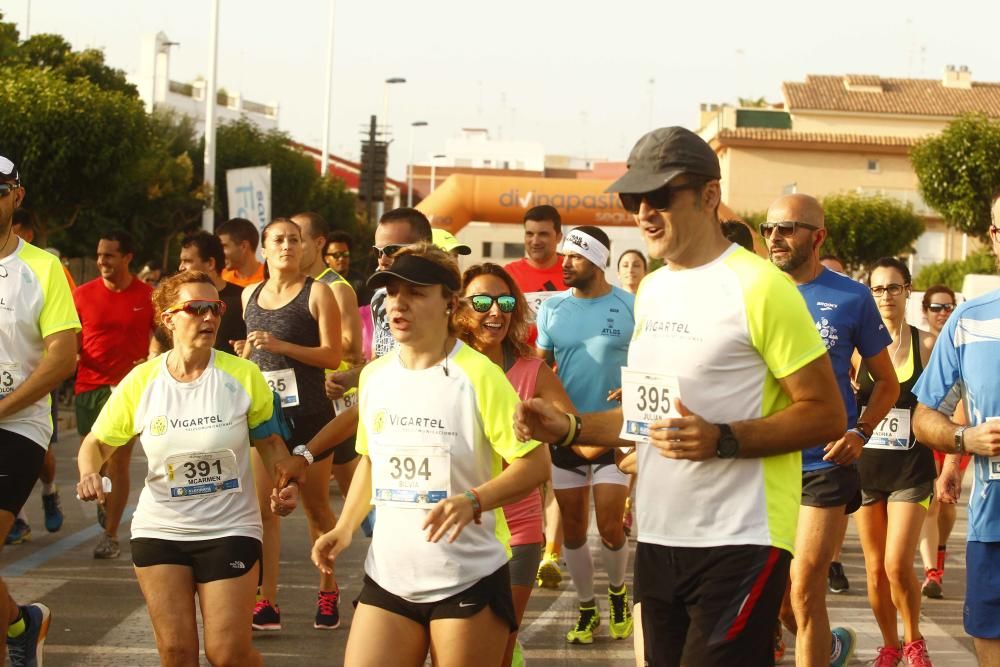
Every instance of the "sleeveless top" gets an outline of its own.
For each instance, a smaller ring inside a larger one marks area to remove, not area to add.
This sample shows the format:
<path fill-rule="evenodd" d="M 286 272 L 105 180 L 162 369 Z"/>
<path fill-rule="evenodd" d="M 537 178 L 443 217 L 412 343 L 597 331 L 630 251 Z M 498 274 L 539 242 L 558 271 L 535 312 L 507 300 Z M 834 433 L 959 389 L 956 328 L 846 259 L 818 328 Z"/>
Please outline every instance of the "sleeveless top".
<path fill-rule="evenodd" d="M 539 489 L 535 488 L 525 499 L 503 506 L 504 513 L 511 535 L 510 543 L 511 547 L 527 544 L 539 544 L 544 542 L 542 498 Z M 519 357 L 505 374 L 522 400 L 527 400 L 534 396 L 539 367 L 544 362 L 539 358 Z"/>
<path fill-rule="evenodd" d="M 316 347 L 320 346 L 319 326 L 309 310 L 309 297 L 314 279 L 307 277 L 301 290 L 290 302 L 277 309 L 264 309 L 258 303 L 259 294 L 266 282 L 262 283 L 255 288 L 246 306 L 245 317 L 247 331 L 265 331 L 284 341 L 305 347 Z M 334 417 L 332 405 L 326 398 L 324 388 L 324 369 L 309 365 L 281 354 L 276 354 L 260 349 L 253 349 L 249 358 L 264 372 L 290 369 L 294 371 L 300 403 L 296 406 L 283 408 L 284 414 L 288 417 L 311 415 Z"/>
<path fill-rule="evenodd" d="M 912 429 L 912 416 L 918 400 L 912 391 L 924 368 L 921 360 L 919 342 L 919 330 L 910 325 L 911 344 L 906 366 L 896 370 L 900 383 L 900 394 L 894 407 L 909 410 L 911 417 L 910 448 L 906 450 L 893 450 L 865 448 L 858 464 L 863 489 L 890 492 L 914 487 L 935 480 L 936 472 L 932 450 L 916 441 Z M 857 394 L 859 414 L 870 398 L 875 384 L 863 360 L 858 373 L 859 389 Z"/>
<path fill-rule="evenodd" d="M 340 283 L 344 284 L 354 290 L 353 286 L 340 274 L 332 269 L 326 268 L 316 279 L 317 281 L 331 286 Z"/>

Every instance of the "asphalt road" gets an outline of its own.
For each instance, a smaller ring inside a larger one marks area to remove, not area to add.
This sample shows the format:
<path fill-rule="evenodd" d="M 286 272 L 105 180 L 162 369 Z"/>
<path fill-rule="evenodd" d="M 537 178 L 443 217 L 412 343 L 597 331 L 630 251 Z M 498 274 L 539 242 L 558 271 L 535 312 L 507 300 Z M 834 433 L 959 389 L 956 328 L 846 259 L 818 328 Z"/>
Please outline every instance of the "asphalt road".
<path fill-rule="evenodd" d="M 18 602 L 42 601 L 53 610 L 53 619 L 45 651 L 46 666 L 150 666 L 159 664 L 152 630 L 131 564 L 125 527 L 120 560 L 96 561 L 91 555 L 98 536 L 94 507 L 75 500 L 77 438 L 74 433 L 62 437 L 55 447 L 65 524 L 59 533 L 45 533 L 39 487 L 26 505 L 33 529 L 31 542 L 5 547 L 0 557 L 0 572 Z M 308 558 L 309 542 L 304 515 L 299 511 L 283 521 L 280 603 L 284 628 L 279 632 L 257 633 L 254 640 L 268 665 L 300 667 L 304 664 L 341 665 L 353 609 L 348 601 L 358 593 L 368 540 L 359 536 L 338 561 L 338 576 L 343 595 L 341 628 L 329 632 L 312 629 L 318 576 Z M 604 666 L 634 664 L 631 643 L 608 638 L 606 618 L 592 646 L 568 646 L 562 637 L 575 619 L 575 595 L 567 579 L 560 590 L 535 590 L 521 631 L 529 665 Z M 971 640 L 962 629 L 965 515 L 963 508 L 953 537 L 945 577 L 945 600 L 925 600 L 922 616 L 922 629 L 935 665 L 962 667 L 976 664 Z M 833 624 L 852 626 L 860 636 L 855 665 L 872 660 L 881 641 L 864 593 L 864 564 L 853 524 L 844 547 L 844 563 L 852 587 L 846 594 L 827 597 Z M 132 465 L 133 485 L 129 507 L 134 507 L 145 472 L 145 459 L 138 447 Z M 595 564 L 601 569 L 597 535 L 592 538 Z M 342 501 L 334 484 L 330 496 L 338 512 Z M 788 636 L 790 647 L 783 664 L 794 664 L 793 640 Z M 605 590 L 608 581 L 599 571 L 596 591 Z"/>

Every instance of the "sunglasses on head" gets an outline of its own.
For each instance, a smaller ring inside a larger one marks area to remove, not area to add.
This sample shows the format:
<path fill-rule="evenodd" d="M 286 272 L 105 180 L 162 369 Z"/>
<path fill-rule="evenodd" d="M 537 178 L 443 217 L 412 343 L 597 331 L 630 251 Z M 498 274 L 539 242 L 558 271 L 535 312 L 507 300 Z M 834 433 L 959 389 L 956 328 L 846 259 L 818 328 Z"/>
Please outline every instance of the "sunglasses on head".
<path fill-rule="evenodd" d="M 475 294 L 467 298 L 475 312 L 486 313 L 492 308 L 494 302 L 496 302 L 503 313 L 510 313 L 514 311 L 516 304 L 516 300 L 514 296 L 510 295 L 493 296 L 486 294 Z"/>
<path fill-rule="evenodd" d="M 773 222 L 761 223 L 759 226 L 759 233 L 765 238 L 770 237 L 773 231 L 777 230 L 780 236 L 787 237 L 793 236 L 799 228 L 803 228 L 813 231 L 819 229 L 817 226 L 797 221 L 784 221 L 780 222 Z"/>
<path fill-rule="evenodd" d="M 907 286 L 902 284 L 894 283 L 884 286 L 879 286 L 871 287 L 870 291 L 874 297 L 880 297 L 887 293 L 892 297 L 899 296 Z"/>
<path fill-rule="evenodd" d="M 410 246 L 410 244 L 390 244 L 380 247 L 372 245 L 372 250 L 377 258 L 381 258 L 382 256 L 391 257 L 401 250 Z"/>
<path fill-rule="evenodd" d="M 955 304 L 949 303 L 945 304 L 937 303 L 933 303 L 928 305 L 928 310 L 931 312 L 938 313 L 943 311 L 951 313 L 955 308 Z"/>
<path fill-rule="evenodd" d="M 336 259 L 349 258 L 351 253 L 348 251 L 340 251 L 336 252 L 328 253 L 324 256 Z"/>
<path fill-rule="evenodd" d="M 624 209 L 633 215 L 637 215 L 644 200 L 652 208 L 659 211 L 669 210 L 673 202 L 673 198 L 676 193 L 685 190 L 695 190 L 700 188 L 704 185 L 702 181 L 676 185 L 665 185 L 653 191 L 642 193 L 619 193 L 619 198 Z"/>
<path fill-rule="evenodd" d="M 202 317 L 209 312 L 214 316 L 221 317 L 226 311 L 226 304 L 220 300 L 190 300 L 183 303 L 175 305 L 166 311 L 168 313 L 174 313 L 182 311 L 194 316 Z"/>

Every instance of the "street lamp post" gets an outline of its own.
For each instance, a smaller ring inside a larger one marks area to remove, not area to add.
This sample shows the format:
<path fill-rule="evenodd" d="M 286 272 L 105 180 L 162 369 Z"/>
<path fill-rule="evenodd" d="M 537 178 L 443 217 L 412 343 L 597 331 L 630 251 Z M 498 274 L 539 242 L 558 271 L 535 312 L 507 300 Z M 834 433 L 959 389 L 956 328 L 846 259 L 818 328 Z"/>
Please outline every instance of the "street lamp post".
<path fill-rule="evenodd" d="M 431 162 L 430 183 L 430 192 L 434 192 L 436 188 L 436 163 L 439 158 L 443 158 L 448 157 L 444 154 L 436 154 L 432 156 Z"/>
<path fill-rule="evenodd" d="M 205 120 L 204 179 L 207 187 L 211 192 L 211 201 L 215 202 L 219 196 L 216 187 L 215 173 L 216 167 L 216 141 L 215 110 L 217 102 L 216 81 L 217 74 L 218 42 L 219 0 L 212 0 L 210 12 L 210 55 L 208 77 L 205 88 Z M 210 233 L 214 232 L 214 206 L 210 206 L 203 209 L 202 222 L 202 229 Z"/>
<path fill-rule="evenodd" d="M 407 207 L 413 207 L 413 161 L 414 139 L 415 129 L 419 127 L 425 127 L 429 124 L 425 121 L 413 121 L 411 125 L 409 140 L 409 145 L 407 169 Z"/>
<path fill-rule="evenodd" d="M 383 97 L 382 122 L 383 127 L 388 131 L 389 121 L 389 89 L 392 84 L 405 84 L 407 80 L 402 77 L 391 77 L 384 80 Z"/>
<path fill-rule="evenodd" d="M 329 164 L 329 153 L 330 131 L 332 99 L 332 81 L 334 57 L 335 0 L 330 0 L 330 8 L 328 36 L 327 68 L 325 86 L 324 120 L 322 146 L 321 169 L 321 176 L 326 177 L 328 172 Z"/>

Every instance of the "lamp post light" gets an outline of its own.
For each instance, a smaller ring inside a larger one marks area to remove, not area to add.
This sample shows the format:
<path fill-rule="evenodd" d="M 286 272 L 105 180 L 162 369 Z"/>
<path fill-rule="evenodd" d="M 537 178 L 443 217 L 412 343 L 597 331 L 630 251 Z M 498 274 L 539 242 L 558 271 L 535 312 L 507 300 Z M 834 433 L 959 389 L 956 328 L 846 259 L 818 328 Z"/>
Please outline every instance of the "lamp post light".
<path fill-rule="evenodd" d="M 414 139 L 415 129 L 419 127 L 425 127 L 429 124 L 425 121 L 413 121 L 411 125 L 409 140 L 409 151 L 407 167 L 407 206 L 412 208 L 413 202 L 413 161 Z"/>
<path fill-rule="evenodd" d="M 436 164 L 438 159 L 448 157 L 444 154 L 434 154 L 431 160 L 430 183 L 430 192 L 433 193 L 436 188 Z"/>

